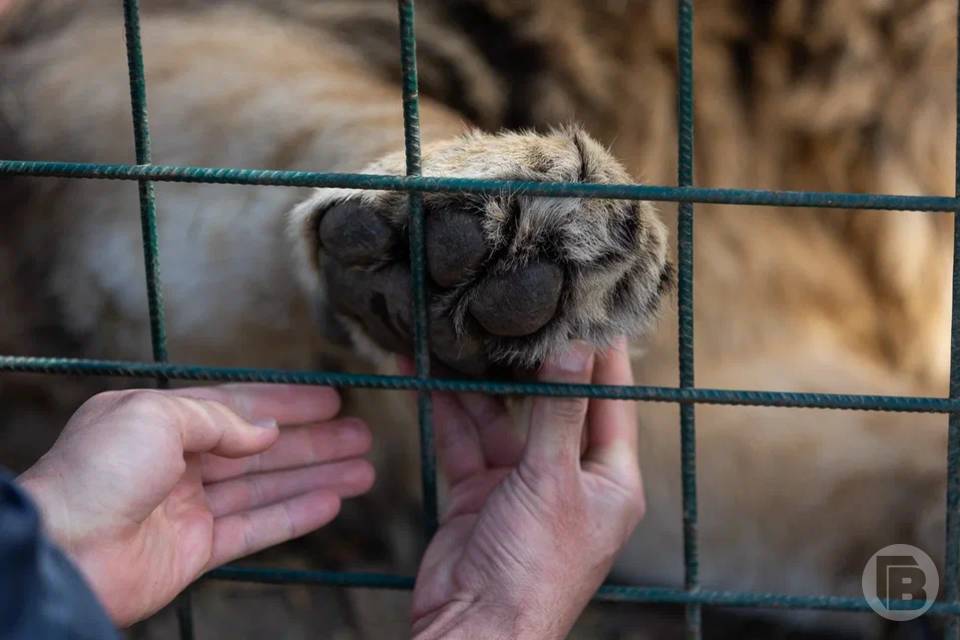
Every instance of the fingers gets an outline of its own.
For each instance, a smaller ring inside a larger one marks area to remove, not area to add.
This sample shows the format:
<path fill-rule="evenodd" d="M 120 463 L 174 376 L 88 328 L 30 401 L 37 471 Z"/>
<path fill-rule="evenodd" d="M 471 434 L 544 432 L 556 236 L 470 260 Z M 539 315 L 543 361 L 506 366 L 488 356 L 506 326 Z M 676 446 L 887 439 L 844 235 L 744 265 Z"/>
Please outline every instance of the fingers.
<path fill-rule="evenodd" d="M 512 466 L 518 461 L 523 448 L 523 442 L 513 428 L 513 422 L 501 399 L 474 393 L 433 393 L 433 397 L 438 454 L 442 470 L 451 484 L 456 484 L 466 477 L 488 467 Z M 412 375 L 414 371 L 413 363 L 408 357 L 398 356 L 397 363 L 400 375 Z"/>
<path fill-rule="evenodd" d="M 222 403 L 247 420 L 254 421 L 266 419 L 274 419 L 280 424 L 299 424 L 324 421 L 336 416 L 340 409 L 340 398 L 336 390 L 328 387 L 274 384 L 229 384 L 216 386 L 187 388 L 164 392 L 175 396 L 214 401 Z"/>
<path fill-rule="evenodd" d="M 94 424 L 104 421 L 107 415 L 120 424 L 130 425 L 126 435 L 142 439 L 148 433 L 163 434 L 163 439 L 153 441 L 153 447 L 174 443 L 170 436 L 178 440 L 175 447 L 180 450 L 167 452 L 178 456 L 183 453 L 211 453 L 231 457 L 251 455 L 267 449 L 279 436 L 275 421 L 263 421 L 262 426 L 252 424 L 222 403 L 204 399 L 178 396 L 165 391 L 145 390 L 131 390 L 101 394 L 104 414 Z"/>
<path fill-rule="evenodd" d="M 472 393 L 457 394 L 461 405 L 477 427 L 486 464 L 490 467 L 499 467 L 514 466 L 519 460 L 524 447 L 524 442 L 517 430 L 513 419 L 506 407 L 502 398 Z"/>
<path fill-rule="evenodd" d="M 631 401 L 602 399 L 591 401 L 587 423 L 587 450 L 584 456 L 584 461 L 620 471 L 636 469 L 638 458 L 638 429 L 635 403 Z M 633 385 L 633 377 L 625 338 L 621 338 L 598 360 L 593 373 L 593 382 L 602 385 Z"/>
<path fill-rule="evenodd" d="M 166 396 L 154 410 L 158 408 L 172 421 L 180 438 L 183 453 L 211 453 L 222 456 L 234 458 L 256 454 L 269 448 L 280 436 L 275 422 L 259 425 L 252 424 L 220 402 L 190 398 L 173 398 Z M 171 403 L 163 406 L 164 401 Z"/>
<path fill-rule="evenodd" d="M 524 460 L 530 463 L 566 463 L 579 464 L 581 439 L 588 403 L 586 398 L 537 397 L 532 403 L 529 433 L 523 455 Z M 567 351 L 549 360 L 541 369 L 539 379 L 544 381 L 585 384 L 590 382 L 594 356 L 593 348 L 586 343 L 575 341 L 569 345 Z"/>
<path fill-rule="evenodd" d="M 275 503 L 318 490 L 324 490 L 343 498 L 353 497 L 369 491 L 374 481 L 374 469 L 368 461 L 361 459 L 354 459 L 334 463 L 315 465 L 309 467 L 249 475 L 207 485 L 205 489 L 208 507 L 216 519 L 221 517 Z"/>
<path fill-rule="evenodd" d="M 438 460 L 443 474 L 452 487 L 464 479 L 485 469 L 486 465 L 478 434 L 478 425 L 465 409 L 460 396 L 450 393 L 432 393 L 432 398 Z M 400 375 L 414 375 L 415 369 L 413 361 L 405 356 L 397 356 L 397 368 Z"/>
<path fill-rule="evenodd" d="M 211 453 L 233 458 L 252 455 L 263 451 L 279 437 L 275 428 L 256 427 L 250 423 L 299 423 L 325 420 L 336 415 L 340 407 L 339 395 L 331 388 L 292 385 L 239 384 L 181 389 L 163 393 L 169 397 L 178 399 L 180 411 L 175 413 L 185 453 Z"/>
<path fill-rule="evenodd" d="M 434 421 L 437 438 L 437 453 L 441 469 L 450 484 L 455 485 L 467 478 L 484 470 L 486 465 L 477 430 L 478 426 L 464 409 L 457 396 L 449 393 L 434 393 L 433 398 Z"/>
<path fill-rule="evenodd" d="M 211 558 L 206 571 L 222 564 L 309 533 L 330 522 L 340 510 L 340 498 L 333 492 L 326 490 L 317 490 L 269 505 L 215 519 Z"/>
<path fill-rule="evenodd" d="M 205 456 L 202 460 L 202 477 L 205 482 L 216 482 L 246 474 L 293 468 L 361 456 L 367 453 L 371 446 L 372 438 L 368 425 L 356 418 L 341 418 L 316 424 L 282 428 L 278 438 L 269 449 L 257 454 L 236 459 L 213 456 Z"/>

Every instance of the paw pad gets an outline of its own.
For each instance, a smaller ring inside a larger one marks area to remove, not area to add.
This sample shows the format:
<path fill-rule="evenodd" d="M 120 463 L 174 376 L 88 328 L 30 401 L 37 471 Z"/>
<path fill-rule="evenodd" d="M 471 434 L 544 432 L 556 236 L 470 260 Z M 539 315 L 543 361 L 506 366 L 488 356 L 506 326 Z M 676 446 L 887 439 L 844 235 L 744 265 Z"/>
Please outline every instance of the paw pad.
<path fill-rule="evenodd" d="M 601 344 L 623 333 L 637 333 L 655 316 L 660 298 L 672 285 L 672 267 L 667 259 L 666 231 L 650 204 L 633 201 L 533 197 L 520 194 L 483 195 L 430 193 L 422 194 L 426 237 L 425 252 L 432 356 L 441 363 L 468 375 L 485 375 L 502 368 L 533 368 L 573 338 Z M 338 314 L 388 351 L 411 352 L 412 315 L 406 197 L 393 192 L 320 192 L 307 206 L 317 241 L 318 261 L 328 285 L 328 300 Z M 497 154 L 497 177 L 508 178 L 621 183 L 630 179 L 604 148 L 576 129 L 540 136 L 528 134 L 472 134 L 425 151 L 425 163 L 443 167 L 440 172 L 489 178 L 490 156 Z M 373 172 L 398 171 L 401 156 L 370 167 Z"/>
<path fill-rule="evenodd" d="M 519 337 L 534 333 L 549 322 L 556 312 L 564 279 L 562 270 L 558 265 L 547 262 L 534 262 L 515 271 L 489 277 L 478 286 L 476 294 L 469 305 L 469 311 L 484 329 L 493 335 L 511 337 Z"/>

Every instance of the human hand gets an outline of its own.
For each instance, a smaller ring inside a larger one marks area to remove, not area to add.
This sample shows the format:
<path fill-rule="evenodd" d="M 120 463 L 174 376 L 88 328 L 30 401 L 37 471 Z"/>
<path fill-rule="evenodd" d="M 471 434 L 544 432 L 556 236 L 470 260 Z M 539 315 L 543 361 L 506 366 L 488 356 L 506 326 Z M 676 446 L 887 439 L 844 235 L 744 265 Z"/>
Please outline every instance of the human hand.
<path fill-rule="evenodd" d="M 645 509 L 638 459 L 637 419 L 633 402 L 577 399 L 540 397 L 533 400 L 525 444 L 513 428 L 502 401 L 481 395 L 440 393 L 434 396 L 439 461 L 450 486 L 448 510 L 422 561 L 415 585 L 413 604 L 413 630 L 416 638 L 563 638 L 607 574 L 616 555 L 638 523 Z M 542 368 L 539 379 L 557 382 L 629 385 L 633 382 L 624 339 L 620 341 L 593 365 L 593 350 L 581 343 Z"/>
<path fill-rule="evenodd" d="M 46 531 L 77 564 L 117 625 L 125 626 L 163 607 L 199 575 L 226 562 L 313 531 L 332 520 L 338 512 L 341 499 L 367 492 L 374 480 L 373 467 L 362 457 L 372 444 L 368 427 L 356 418 L 334 418 L 340 409 L 339 395 L 330 388 L 248 384 L 160 391 L 136 390 L 102 393 L 91 398 L 75 413 L 52 448 L 18 479 L 42 510 Z"/>

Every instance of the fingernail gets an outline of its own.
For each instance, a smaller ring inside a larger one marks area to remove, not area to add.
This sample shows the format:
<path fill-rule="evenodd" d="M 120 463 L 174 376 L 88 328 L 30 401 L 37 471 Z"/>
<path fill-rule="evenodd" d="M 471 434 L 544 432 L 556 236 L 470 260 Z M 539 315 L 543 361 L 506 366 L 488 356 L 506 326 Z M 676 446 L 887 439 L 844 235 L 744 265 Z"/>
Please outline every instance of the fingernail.
<path fill-rule="evenodd" d="M 570 343 L 565 351 L 552 358 L 550 363 L 553 368 L 570 373 L 581 373 L 589 367 L 594 351 L 593 347 L 585 342 L 577 340 Z"/>
<path fill-rule="evenodd" d="M 273 418 L 261 418 L 253 421 L 252 420 L 252 424 L 259 427 L 266 428 L 278 428 L 278 421 Z"/>

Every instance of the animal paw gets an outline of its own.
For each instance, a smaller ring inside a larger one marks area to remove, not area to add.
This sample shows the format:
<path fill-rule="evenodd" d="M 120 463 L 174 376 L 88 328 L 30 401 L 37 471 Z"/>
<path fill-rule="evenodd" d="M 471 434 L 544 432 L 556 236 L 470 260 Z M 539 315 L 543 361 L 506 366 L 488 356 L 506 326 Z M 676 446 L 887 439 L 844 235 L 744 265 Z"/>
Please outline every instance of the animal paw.
<path fill-rule="evenodd" d="M 573 338 L 603 345 L 618 334 L 638 334 L 655 318 L 661 298 L 673 285 L 673 268 L 667 257 L 667 232 L 651 204 L 640 201 L 545 197 L 511 193 L 488 195 L 457 193 L 426 193 L 422 195 L 426 237 L 426 262 L 431 354 L 438 361 L 461 373 L 479 375 L 506 368 L 534 368 Z M 358 343 L 373 343 L 389 351 L 410 353 L 412 342 L 411 270 L 409 265 L 407 196 L 403 193 L 322 188 L 295 210 L 294 217 L 315 276 L 327 285 L 318 289 Z M 471 134 L 424 148 L 422 161 L 425 175 L 511 180 L 617 183 L 631 182 L 623 168 L 605 149 L 579 129 L 567 128 L 542 135 L 525 133 Z M 370 173 L 402 174 L 403 156 L 391 155 L 366 169 Z"/>

